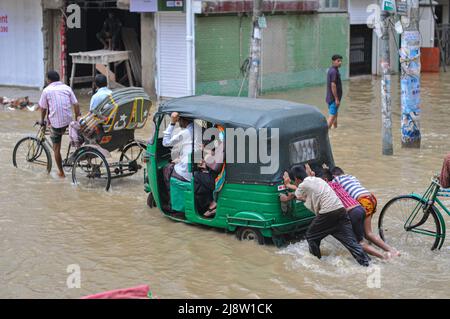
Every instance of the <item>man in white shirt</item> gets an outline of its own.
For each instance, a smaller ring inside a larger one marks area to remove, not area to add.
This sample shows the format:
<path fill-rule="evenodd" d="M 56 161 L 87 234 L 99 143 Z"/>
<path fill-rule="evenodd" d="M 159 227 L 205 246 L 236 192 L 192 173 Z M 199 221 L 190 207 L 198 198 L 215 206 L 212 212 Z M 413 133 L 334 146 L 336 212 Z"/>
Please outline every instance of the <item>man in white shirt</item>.
<path fill-rule="evenodd" d="M 358 262 L 360 264 L 368 267 L 370 259 L 356 239 L 352 227 L 349 217 L 342 203 L 333 190 L 323 179 L 313 176 L 309 176 L 303 166 L 298 165 L 292 168 L 291 174 L 295 179 L 295 183 L 298 185 L 295 191 L 295 196 L 300 200 L 304 202 L 307 208 L 317 215 L 309 227 L 306 233 L 306 238 L 308 242 L 310 253 L 321 259 L 320 245 L 321 240 L 330 235 L 334 237 L 344 245 Z"/>
<path fill-rule="evenodd" d="M 164 147 L 174 147 L 176 146 L 180 148 L 179 158 L 174 166 L 172 176 L 183 181 L 191 181 L 192 177 L 192 173 L 188 171 L 189 157 L 193 149 L 193 124 L 192 120 L 186 118 L 180 117 L 176 111 L 171 114 L 171 123 L 164 132 L 162 143 Z M 177 132 L 174 127 L 178 121 L 181 129 Z"/>
<path fill-rule="evenodd" d="M 171 210 L 170 203 L 170 178 L 173 177 L 182 181 L 190 182 L 192 178 L 192 174 L 189 170 L 189 158 L 193 150 L 193 124 L 192 120 L 186 118 L 180 117 L 178 112 L 173 112 L 171 115 L 171 122 L 170 124 L 163 133 L 163 138 L 162 145 L 165 147 L 172 147 L 179 148 L 179 155 L 178 159 L 171 159 L 175 162 L 170 163 L 163 168 L 163 175 L 167 193 L 167 196 L 164 196 L 168 204 L 165 209 L 167 210 Z M 178 121 L 180 130 L 176 129 L 175 125 Z"/>

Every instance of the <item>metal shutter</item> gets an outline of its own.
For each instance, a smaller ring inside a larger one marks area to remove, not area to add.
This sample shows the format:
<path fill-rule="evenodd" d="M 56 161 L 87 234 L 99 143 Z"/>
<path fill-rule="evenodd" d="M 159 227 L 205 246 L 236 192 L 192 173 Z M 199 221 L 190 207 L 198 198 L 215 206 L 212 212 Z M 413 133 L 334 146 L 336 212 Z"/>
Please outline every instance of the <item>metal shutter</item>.
<path fill-rule="evenodd" d="M 159 90 L 158 95 L 161 97 L 180 97 L 188 95 L 187 58 L 186 31 L 186 17 L 184 13 L 160 12 L 158 19 L 158 79 L 159 81 L 158 86 Z"/>

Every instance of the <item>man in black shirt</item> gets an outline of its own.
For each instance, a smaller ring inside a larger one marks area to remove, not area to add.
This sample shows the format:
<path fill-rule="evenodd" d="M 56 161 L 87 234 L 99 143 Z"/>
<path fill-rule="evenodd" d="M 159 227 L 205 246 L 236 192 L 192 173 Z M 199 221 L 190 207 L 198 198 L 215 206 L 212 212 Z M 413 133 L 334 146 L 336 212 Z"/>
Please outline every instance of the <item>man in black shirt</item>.
<path fill-rule="evenodd" d="M 332 65 L 328 71 L 327 78 L 327 92 L 326 101 L 328 105 L 329 111 L 328 126 L 330 130 L 332 127 L 337 128 L 337 123 L 338 111 L 340 104 L 342 96 L 342 86 L 341 77 L 339 71 L 340 66 L 341 68 L 343 56 L 338 55 L 334 55 L 332 58 Z"/>

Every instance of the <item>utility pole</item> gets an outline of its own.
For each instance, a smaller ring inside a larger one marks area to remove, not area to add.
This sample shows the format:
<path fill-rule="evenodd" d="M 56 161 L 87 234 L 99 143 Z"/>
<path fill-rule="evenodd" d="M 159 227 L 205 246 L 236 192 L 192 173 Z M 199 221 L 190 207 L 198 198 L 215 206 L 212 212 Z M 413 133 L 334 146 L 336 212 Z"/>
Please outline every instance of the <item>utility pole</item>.
<path fill-rule="evenodd" d="M 421 68 L 420 59 L 420 43 L 421 39 L 419 29 L 419 22 L 420 18 L 419 7 L 419 0 L 408 0 L 410 11 L 408 22 L 401 37 L 400 59 L 401 65 L 401 131 L 402 135 L 401 139 L 402 147 L 413 148 L 420 148 L 421 139 L 420 126 L 420 88 L 421 90 L 420 75 Z"/>
<path fill-rule="evenodd" d="M 253 25 L 251 41 L 251 56 L 249 76 L 249 82 L 248 97 L 255 98 L 259 95 L 259 79 L 260 75 L 261 53 L 261 28 L 259 24 L 259 19 L 262 14 L 262 6 L 263 0 L 253 0 L 253 10 L 252 25 Z"/>
<path fill-rule="evenodd" d="M 381 14 L 381 28 L 382 34 L 380 40 L 381 44 L 380 61 L 382 73 L 381 88 L 381 99 L 382 105 L 381 109 L 382 113 L 382 155 L 393 155 L 392 128 L 392 117 L 391 94 L 390 56 L 390 47 L 389 24 L 389 12 L 382 9 Z"/>

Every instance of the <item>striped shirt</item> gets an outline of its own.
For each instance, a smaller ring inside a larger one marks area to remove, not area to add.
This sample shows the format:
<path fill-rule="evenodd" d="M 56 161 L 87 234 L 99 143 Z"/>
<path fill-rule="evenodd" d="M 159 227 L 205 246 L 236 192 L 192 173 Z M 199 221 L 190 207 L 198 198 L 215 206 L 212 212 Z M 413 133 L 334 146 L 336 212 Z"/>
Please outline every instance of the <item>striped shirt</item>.
<path fill-rule="evenodd" d="M 60 128 L 68 126 L 72 120 L 72 106 L 78 102 L 72 89 L 68 86 L 63 83 L 58 81 L 50 83 L 43 91 L 39 103 L 39 107 L 48 110 L 48 119 L 52 127 L 56 128 Z"/>
<path fill-rule="evenodd" d="M 341 201 L 345 209 L 353 208 L 360 205 L 358 201 L 350 196 L 340 184 L 336 182 L 328 182 L 328 183 L 333 190 Z"/>
<path fill-rule="evenodd" d="M 362 195 L 366 195 L 371 193 L 368 190 L 362 186 L 359 180 L 355 177 L 351 175 L 344 175 L 336 176 L 333 181 L 339 183 L 344 189 L 352 198 L 357 199 Z"/>

